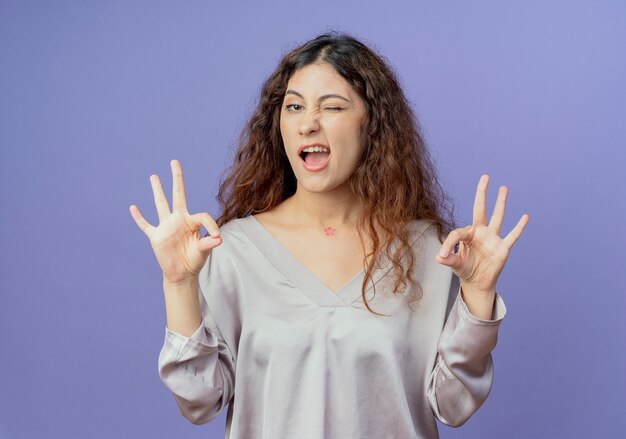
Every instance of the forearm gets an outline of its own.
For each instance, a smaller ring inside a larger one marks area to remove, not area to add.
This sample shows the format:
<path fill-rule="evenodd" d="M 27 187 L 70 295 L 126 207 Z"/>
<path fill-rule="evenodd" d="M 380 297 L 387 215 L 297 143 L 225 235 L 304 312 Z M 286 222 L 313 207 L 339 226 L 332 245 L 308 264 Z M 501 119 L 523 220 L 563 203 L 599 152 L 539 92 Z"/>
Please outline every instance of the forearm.
<path fill-rule="evenodd" d="M 174 284 L 170 283 L 164 279 L 163 284 L 165 300 L 166 316 L 166 324 L 168 329 L 188 337 L 192 335 L 202 322 L 199 299 L 199 287 L 197 278 L 193 278 L 188 281 L 181 283 Z"/>
<path fill-rule="evenodd" d="M 446 322 L 442 335 L 439 341 L 437 359 L 428 385 L 427 396 L 435 414 L 440 421 L 452 426 L 460 426 L 482 405 L 490 392 L 493 380 L 493 360 L 491 354 L 496 345 L 499 326 L 506 313 L 506 308 L 500 295 L 495 295 L 496 299 L 490 305 L 492 314 L 486 320 L 473 314 L 464 299 L 466 295 L 470 298 L 475 297 L 461 289 L 462 293 L 458 295 Z M 480 310 L 474 310 L 476 314 L 481 314 Z"/>
<path fill-rule="evenodd" d="M 467 306 L 467 307 L 471 314 L 480 319 L 487 320 L 491 320 L 492 318 L 496 293 L 495 291 L 486 292 L 474 290 L 461 282 L 461 294 L 463 299 Z"/>

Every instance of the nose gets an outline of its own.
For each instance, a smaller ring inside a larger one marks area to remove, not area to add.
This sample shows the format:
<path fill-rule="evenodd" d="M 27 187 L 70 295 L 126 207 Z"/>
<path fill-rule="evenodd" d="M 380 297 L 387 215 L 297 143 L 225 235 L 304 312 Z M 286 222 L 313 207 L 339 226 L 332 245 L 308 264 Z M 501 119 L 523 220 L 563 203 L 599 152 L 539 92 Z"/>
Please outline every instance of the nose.
<path fill-rule="evenodd" d="M 299 126 L 299 133 L 302 135 L 307 135 L 318 130 L 319 130 L 319 125 L 318 116 L 316 110 L 312 110 L 303 114 Z"/>

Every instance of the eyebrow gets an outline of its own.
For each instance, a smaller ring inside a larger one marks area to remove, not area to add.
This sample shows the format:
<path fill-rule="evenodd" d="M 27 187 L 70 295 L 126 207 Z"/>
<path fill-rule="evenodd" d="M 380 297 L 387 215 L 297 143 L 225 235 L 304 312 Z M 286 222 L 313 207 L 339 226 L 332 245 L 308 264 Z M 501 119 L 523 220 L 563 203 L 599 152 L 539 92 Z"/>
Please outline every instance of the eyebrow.
<path fill-rule="evenodd" d="M 318 102 L 320 102 L 326 99 L 331 98 L 336 98 L 341 99 L 347 102 L 351 103 L 352 102 L 348 99 L 338 94 L 327 94 L 318 98 Z M 284 95 L 291 94 L 298 96 L 303 99 L 305 98 L 301 95 L 301 94 L 294 90 L 288 89 Z"/>

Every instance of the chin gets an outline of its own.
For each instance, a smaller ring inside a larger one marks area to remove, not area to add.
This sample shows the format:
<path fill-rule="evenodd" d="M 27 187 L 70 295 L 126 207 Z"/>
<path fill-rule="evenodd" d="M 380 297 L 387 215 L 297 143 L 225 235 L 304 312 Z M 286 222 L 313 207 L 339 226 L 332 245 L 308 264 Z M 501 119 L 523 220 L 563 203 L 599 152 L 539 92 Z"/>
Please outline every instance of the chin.
<path fill-rule="evenodd" d="M 322 193 L 327 192 L 333 188 L 329 188 L 327 185 L 319 184 L 310 184 L 306 185 L 304 184 L 300 184 L 299 189 L 307 192 L 314 193 Z"/>
<path fill-rule="evenodd" d="M 299 189 L 312 193 L 324 193 L 336 190 L 338 188 L 348 184 L 348 180 L 341 183 L 335 184 L 331 182 L 323 181 L 325 182 L 311 182 L 313 181 L 302 182 L 300 179 L 298 182 Z"/>

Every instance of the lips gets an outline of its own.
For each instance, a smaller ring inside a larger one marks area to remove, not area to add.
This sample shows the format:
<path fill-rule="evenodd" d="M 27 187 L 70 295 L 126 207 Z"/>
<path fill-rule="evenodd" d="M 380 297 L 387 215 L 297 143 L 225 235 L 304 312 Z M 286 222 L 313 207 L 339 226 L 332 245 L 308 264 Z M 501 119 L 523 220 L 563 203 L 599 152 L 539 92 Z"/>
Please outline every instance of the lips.
<path fill-rule="evenodd" d="M 330 150 L 329 146 L 321 143 L 313 143 L 309 144 L 304 144 L 299 147 L 298 152 L 297 151 L 298 156 L 302 157 L 302 150 L 308 147 L 318 146 L 328 148 L 330 152 Z"/>
<path fill-rule="evenodd" d="M 330 150 L 326 145 L 317 143 L 312 144 L 302 145 L 299 149 L 298 154 L 305 169 L 312 172 L 319 171 L 323 170 L 328 164 L 330 157 L 330 151 L 323 157 L 318 156 L 312 157 L 310 161 L 305 161 L 305 155 L 312 154 L 317 155 L 321 153 L 303 153 L 303 150 L 308 147 L 318 146 L 327 148 Z"/>

